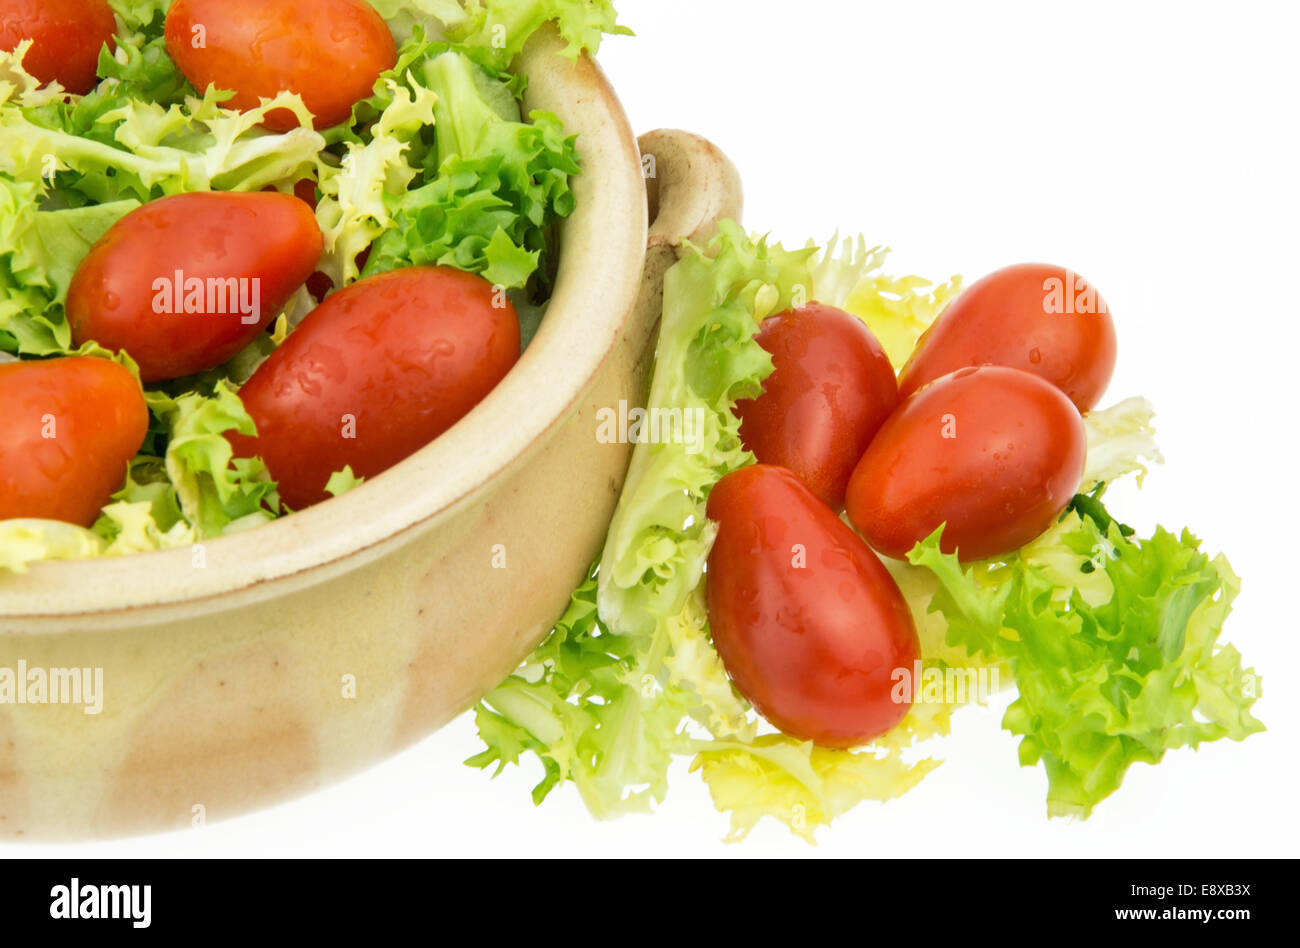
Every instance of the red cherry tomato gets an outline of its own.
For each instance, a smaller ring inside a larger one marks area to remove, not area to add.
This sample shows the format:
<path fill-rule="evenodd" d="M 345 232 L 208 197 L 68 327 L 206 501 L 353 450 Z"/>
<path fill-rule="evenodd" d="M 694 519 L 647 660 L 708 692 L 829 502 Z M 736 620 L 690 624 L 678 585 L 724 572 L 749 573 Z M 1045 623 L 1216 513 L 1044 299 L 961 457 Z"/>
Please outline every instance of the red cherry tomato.
<path fill-rule="evenodd" d="M 791 736 L 832 747 L 854 747 L 875 738 L 897 724 L 907 712 L 910 702 L 894 701 L 895 670 L 906 669 L 910 675 L 920 652 L 912 616 L 894 581 L 878 557 L 788 470 L 759 464 L 725 476 L 711 492 L 707 514 L 720 528 L 708 561 L 707 604 L 713 640 L 734 683 L 768 721 Z"/>
<path fill-rule="evenodd" d="M 347 120 L 355 103 L 370 96 L 381 73 L 396 65 L 395 41 L 384 19 L 365 0 L 315 0 L 307 6 L 295 0 L 175 0 L 168 13 L 165 32 L 168 51 L 182 72 L 202 92 L 212 85 L 236 93 L 225 105 L 244 111 L 260 106 L 260 100 L 288 90 L 300 95 L 320 130 Z M 267 116 L 266 126 L 281 131 L 296 127 L 298 120 L 286 110 L 278 110 Z"/>
<path fill-rule="evenodd" d="M 826 504 L 840 509 L 852 471 L 868 444 L 899 401 L 895 373 L 880 343 L 861 321 L 834 307 L 815 303 L 765 319 L 756 340 L 772 355 L 775 369 L 764 384 L 763 396 L 737 404 L 743 443 L 761 463 L 787 467 Z"/>
<path fill-rule="evenodd" d="M 89 527 L 125 480 L 128 462 L 139 452 L 148 431 L 149 414 L 139 385 L 131 373 L 116 363 L 101 358 L 69 357 L 45 361 L 0 364 L 0 520 L 15 518 L 53 519 Z"/>
<path fill-rule="evenodd" d="M 258 438 L 229 434 L 238 456 L 260 455 L 279 484 L 282 499 L 295 510 L 327 499 L 324 488 L 331 474 L 350 466 L 355 474 L 372 478 L 420 449 L 460 420 L 504 378 L 520 356 L 520 331 L 516 310 L 483 278 L 443 266 L 401 269 L 362 280 L 330 296 L 299 325 L 239 392 L 258 429 Z"/>
<path fill-rule="evenodd" d="M 1038 375 L 1065 392 L 1082 413 L 1093 409 L 1105 393 L 1115 369 L 1117 350 L 1114 322 L 1104 301 L 1084 279 L 1062 268 L 1043 264 L 1024 264 L 1003 269 L 977 282 L 958 296 L 920 340 L 918 347 L 900 375 L 899 389 L 904 399 L 932 380 L 961 368 L 986 364 L 1014 367 Z"/>
<path fill-rule="evenodd" d="M 76 345 L 91 339 L 113 350 L 126 350 L 138 363 L 145 382 L 181 377 L 219 366 L 249 344 L 277 315 L 294 292 L 312 274 L 323 250 L 323 239 L 311 210 L 295 197 L 277 194 L 200 192 L 164 198 L 142 206 L 115 224 L 93 248 L 79 267 L 69 288 L 67 313 Z"/>
<path fill-rule="evenodd" d="M 23 39 L 32 39 L 33 43 L 24 61 L 25 70 L 43 83 L 58 82 L 70 93 L 85 95 L 97 84 L 97 64 L 102 47 L 113 42 L 117 24 L 106 0 L 0 0 L 0 49 L 11 53 Z"/>
<path fill-rule="evenodd" d="M 976 560 L 1012 552 L 1042 534 L 1076 494 L 1085 468 L 1086 434 L 1080 414 L 1061 391 L 1035 375 L 1004 367 L 987 366 L 960 370 L 933 383 L 907 399 L 881 429 L 856 468 L 847 493 L 847 515 L 873 548 L 899 559 L 944 523 L 943 552 L 958 552 L 962 560 Z"/>

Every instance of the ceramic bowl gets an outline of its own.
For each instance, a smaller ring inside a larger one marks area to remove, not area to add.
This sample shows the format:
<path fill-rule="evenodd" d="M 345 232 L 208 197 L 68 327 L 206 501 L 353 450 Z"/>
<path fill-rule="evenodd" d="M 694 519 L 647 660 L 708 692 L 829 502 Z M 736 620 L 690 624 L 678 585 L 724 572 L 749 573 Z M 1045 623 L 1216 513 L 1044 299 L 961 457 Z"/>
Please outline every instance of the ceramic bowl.
<path fill-rule="evenodd" d="M 558 281 L 544 326 L 511 375 L 460 424 L 408 460 L 344 496 L 253 531 L 187 548 L 114 560 L 36 564 L 27 575 L 0 575 L 0 669 L 86 669 L 102 678 L 102 705 L 0 703 L 0 840 L 91 838 L 157 831 L 213 821 L 307 792 L 390 756 L 467 709 L 518 665 L 549 629 L 599 550 L 625 474 L 631 447 L 597 440 L 597 411 L 644 400 L 663 276 L 682 237 L 705 239 L 719 216 L 739 217 L 739 186 L 733 168 L 709 143 L 681 132 L 656 132 L 644 137 L 645 160 L 614 92 L 593 60 L 563 60 L 554 34 L 531 42 L 517 66 L 529 77 L 528 107 L 553 110 L 578 137 L 585 170 L 575 181 L 579 209 L 561 230 Z"/>

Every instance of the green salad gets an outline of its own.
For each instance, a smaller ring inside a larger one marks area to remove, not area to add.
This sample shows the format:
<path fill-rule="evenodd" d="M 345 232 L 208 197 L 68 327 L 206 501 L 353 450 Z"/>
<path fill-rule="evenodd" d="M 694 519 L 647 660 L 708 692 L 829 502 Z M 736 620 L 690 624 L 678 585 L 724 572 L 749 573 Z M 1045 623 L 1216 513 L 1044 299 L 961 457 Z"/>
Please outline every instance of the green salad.
<path fill-rule="evenodd" d="M 588 0 L 328 0 L 303 19 L 301 5 L 190 0 L 114 0 L 101 4 L 105 35 L 85 49 L 46 22 L 13 26 L 22 39 L 0 55 L 0 401 L 10 414 L 0 455 L 0 570 L 18 570 L 41 559 L 119 555 L 199 542 L 259 525 L 351 487 L 433 438 L 456 418 L 420 427 L 428 405 L 397 406 L 392 421 L 416 430 L 413 443 L 364 441 L 374 423 L 343 453 L 313 444 L 299 399 L 279 405 L 264 391 L 302 368 L 309 343 L 330 342 L 327 316 L 357 302 L 375 312 L 380 286 L 430 305 L 459 286 L 451 270 L 482 280 L 481 306 L 518 323 L 518 340 L 490 365 L 462 366 L 450 389 L 422 392 L 465 413 L 513 363 L 544 312 L 554 263 L 552 228 L 575 209 L 570 180 L 581 171 L 580 145 L 553 113 L 522 110 L 526 79 L 509 68 L 532 35 L 549 24 L 559 31 L 568 57 L 597 48 L 604 32 L 623 32 L 609 2 Z M 227 52 L 253 27 L 282 32 L 281 45 L 259 49 L 300 91 L 260 87 L 256 61 Z M 395 326 L 351 382 L 358 393 L 429 340 L 399 338 Z M 256 286 L 261 297 L 243 315 L 212 309 L 213 282 Z M 144 383 L 140 400 L 83 360 L 110 360 Z M 204 256 L 211 243 L 227 241 L 229 215 L 242 215 L 238 240 L 253 250 Z M 65 424 L 59 439 L 41 437 L 39 421 L 48 412 Z M 287 457 L 315 451 L 317 468 L 303 472 Z M 381 279 L 439 269 L 422 284 Z M 354 32 L 329 31 L 335 14 L 358 24 Z M 188 293 L 194 280 L 206 281 L 207 301 Z M 156 288 L 174 272 L 176 294 Z M 45 480 L 18 469 L 45 469 Z M 19 428 L 28 410 L 37 423 Z M 93 2 L 82 13 L 93 27 Z"/>

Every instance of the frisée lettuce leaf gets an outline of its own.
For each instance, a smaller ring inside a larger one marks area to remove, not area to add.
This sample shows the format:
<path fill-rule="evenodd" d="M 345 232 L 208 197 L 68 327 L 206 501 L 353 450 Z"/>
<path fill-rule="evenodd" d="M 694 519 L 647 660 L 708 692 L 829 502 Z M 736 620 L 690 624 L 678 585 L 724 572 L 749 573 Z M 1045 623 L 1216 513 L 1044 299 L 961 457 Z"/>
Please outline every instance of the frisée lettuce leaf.
<path fill-rule="evenodd" d="M 267 522 L 282 512 L 276 488 L 261 459 L 234 458 L 230 443 L 223 433 L 233 431 L 254 436 L 257 429 L 234 390 L 223 381 L 216 384 L 211 396 L 191 391 L 177 397 L 153 390 L 145 395 L 151 413 L 159 422 L 166 441 L 161 458 L 181 516 L 194 528 L 197 538 L 208 539 Z"/>
<path fill-rule="evenodd" d="M 692 445 L 648 441 L 637 445 L 601 560 L 600 613 L 607 622 L 641 636 L 651 634 L 657 616 L 673 616 L 698 584 L 717 529 L 704 514 L 708 493 L 718 479 L 755 461 L 742 444 L 735 402 L 762 394 L 762 382 L 772 371 L 771 356 L 753 339 L 763 318 L 789 307 L 798 287 L 807 285 L 809 251 L 790 252 L 747 239 L 737 226 L 727 225 L 711 256 L 693 252 L 669 270 L 665 280 L 663 318 L 648 411 L 674 410 L 703 422 Z"/>
<path fill-rule="evenodd" d="M 375 243 L 363 276 L 411 265 L 448 265 L 482 275 L 494 284 L 509 288 L 522 288 L 538 269 L 547 243 L 547 227 L 574 212 L 575 201 L 568 178 L 580 172 L 574 137 L 566 137 L 561 123 L 553 114 L 534 110 L 526 123 L 503 109 L 515 109 L 512 98 L 485 94 L 485 85 L 495 81 L 465 54 L 449 49 L 427 63 L 422 74 L 435 98 L 435 149 L 430 158 L 437 171 L 425 184 L 409 189 L 387 190 L 385 213 L 394 223 Z"/>
<path fill-rule="evenodd" d="M 96 240 L 123 216 L 141 205 L 133 200 L 58 210 L 38 210 L 39 186 L 29 182 L 17 182 L 0 174 L 0 351 L 23 355 L 44 356 L 67 351 L 71 344 L 70 330 L 63 312 L 69 285 L 76 268 Z"/>
<path fill-rule="evenodd" d="M 1101 485 L 1110 483 L 1130 474 L 1134 474 L 1140 487 L 1145 478 L 1148 463 L 1163 463 L 1163 456 L 1155 441 L 1154 408 L 1146 398 L 1132 397 L 1107 409 L 1091 411 L 1083 417 L 1089 447 L 1081 491 L 1086 493 Z"/>
<path fill-rule="evenodd" d="M 962 567 L 955 556 L 940 552 L 941 529 L 910 552 L 908 560 L 933 572 L 940 586 L 931 607 L 946 619 L 949 643 L 1010 666 L 1019 695 L 1003 717 L 1003 727 L 1021 738 L 1019 757 L 1024 767 L 1042 763 L 1048 779 L 1048 815 L 1087 817 L 1098 804 L 1118 788 L 1132 763 L 1158 763 L 1169 750 L 1225 738 L 1240 740 L 1264 729 L 1250 709 L 1263 690 L 1259 677 L 1219 635 L 1241 585 L 1224 556 L 1209 557 L 1187 530 L 1178 535 L 1159 527 L 1149 539 L 1136 538 L 1107 514 L 1096 496 L 1070 510 L 1054 531 L 1002 564 Z"/>
<path fill-rule="evenodd" d="M 257 191 L 269 186 L 288 190 L 312 169 L 325 140 L 310 127 L 310 116 L 298 95 L 283 92 L 256 109 L 240 112 L 221 107 L 225 94 L 211 88 L 204 96 L 168 106 L 135 98 L 98 118 L 98 124 L 113 137 L 110 143 L 80 134 L 74 129 L 42 123 L 50 114 L 26 111 L 0 102 L 0 171 L 18 180 L 40 184 L 43 191 L 64 192 L 63 200 L 105 202 L 130 197 L 141 201 L 172 194 L 205 190 Z M 282 108 L 294 112 L 304 124 L 285 133 L 270 132 L 261 126 L 267 114 Z"/>
<path fill-rule="evenodd" d="M 919 276 L 894 277 L 886 273 L 884 267 L 889 251 L 883 246 L 868 246 L 865 237 L 842 239 L 837 234 L 821 248 L 812 261 L 812 284 L 810 299 L 839 307 L 862 320 L 881 343 L 896 370 L 901 370 L 923 334 L 948 304 L 962 291 L 962 279 L 955 276 L 940 285 Z"/>
<path fill-rule="evenodd" d="M 436 25 L 442 35 L 463 46 L 490 51 L 493 61 L 502 69 L 508 68 L 513 59 L 537 30 L 552 21 L 568 43 L 565 53 L 572 59 L 582 51 L 597 52 L 605 34 L 632 35 L 630 30 L 618 24 L 612 0 L 370 0 L 371 4 L 388 22 L 399 42 L 409 37 L 415 28 Z"/>
<path fill-rule="evenodd" d="M 101 51 L 97 72 L 103 81 L 76 105 L 84 117 L 89 118 L 107 110 L 107 103 L 127 97 L 163 104 L 179 103 L 196 92 L 172 60 L 166 46 L 165 22 L 172 0 L 109 0 L 119 24 L 115 49 Z"/>
<path fill-rule="evenodd" d="M 105 544 L 97 534 L 78 526 L 58 521 L 31 519 L 0 520 L 0 570 L 21 574 L 27 572 L 31 563 L 46 560 L 65 560 L 90 558 L 103 555 Z"/>
<path fill-rule="evenodd" d="M 433 123 L 436 95 L 409 73 L 400 81 L 393 76 L 384 80 L 387 89 L 386 104 L 366 137 L 345 143 L 341 161 L 335 161 L 331 155 L 323 154 L 316 160 L 316 176 L 321 194 L 317 207 L 317 217 L 326 245 L 320 268 L 339 289 L 360 278 L 359 257 L 384 233 L 397 226 L 391 208 L 419 174 L 419 165 L 411 160 L 422 128 Z"/>
<path fill-rule="evenodd" d="M 536 30 L 552 21 L 567 44 L 563 54 L 574 60 L 583 51 L 598 52 L 604 35 L 632 35 L 632 31 L 618 23 L 613 0 L 468 0 L 464 5 L 465 16 L 454 23 L 448 23 L 447 35 L 458 43 L 490 51 L 491 64 L 506 70 Z"/>

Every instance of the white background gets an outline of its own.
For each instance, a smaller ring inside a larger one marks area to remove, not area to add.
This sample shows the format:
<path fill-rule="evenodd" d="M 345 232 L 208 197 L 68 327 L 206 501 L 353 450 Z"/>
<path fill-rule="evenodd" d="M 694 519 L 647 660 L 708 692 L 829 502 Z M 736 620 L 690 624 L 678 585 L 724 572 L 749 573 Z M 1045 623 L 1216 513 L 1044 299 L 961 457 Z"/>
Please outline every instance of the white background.
<path fill-rule="evenodd" d="M 762 825 L 744 845 L 723 845 L 727 819 L 713 810 L 702 784 L 682 767 L 659 814 L 600 825 L 587 816 L 571 789 L 561 789 L 539 810 L 528 799 L 537 771 L 510 772 L 495 781 L 459 763 L 478 749 L 466 717 L 385 765 L 300 801 L 201 830 L 102 845 L 1 847 L 2 856 L 394 856 L 615 855 L 1094 856 L 1297 855 L 1297 594 L 1295 385 L 1300 151 L 1297 147 L 1300 18 L 1295 3 L 851 2 L 847 0 L 621 0 L 622 17 L 640 36 L 609 41 L 601 57 L 639 132 L 670 125 L 708 134 L 736 160 L 747 181 L 746 224 L 796 244 L 841 229 L 896 248 L 895 269 L 940 278 L 960 272 L 970 280 L 1013 261 L 1044 260 L 1071 267 L 1099 286 L 1118 322 L 1121 362 L 1107 403 L 1138 393 L 1155 401 L 1166 466 L 1152 472 L 1143 490 L 1112 493 L 1116 514 L 1142 528 L 1193 526 L 1211 551 L 1227 551 L 1245 586 L 1226 635 L 1264 676 L 1263 736 L 1170 754 L 1158 768 L 1138 765 L 1088 823 L 1046 820 L 1042 768 L 1018 768 L 1015 739 L 998 728 L 999 708 L 965 709 L 939 750 L 947 762 L 903 800 L 859 806 L 810 848 L 777 825 Z"/>

